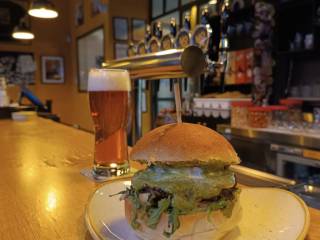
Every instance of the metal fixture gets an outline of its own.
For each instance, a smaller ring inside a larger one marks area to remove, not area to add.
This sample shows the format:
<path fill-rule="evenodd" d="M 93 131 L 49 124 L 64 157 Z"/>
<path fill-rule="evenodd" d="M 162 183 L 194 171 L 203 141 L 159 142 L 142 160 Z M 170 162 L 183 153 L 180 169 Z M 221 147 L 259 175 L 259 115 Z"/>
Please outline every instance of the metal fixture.
<path fill-rule="evenodd" d="M 31 5 L 28 11 L 28 14 L 31 16 L 39 18 L 45 18 L 50 19 L 58 17 L 58 13 L 55 7 L 51 1 L 49 0 L 34 0 L 31 4 Z"/>
<path fill-rule="evenodd" d="M 116 68 L 125 69 L 129 71 L 132 79 L 142 79 L 149 80 L 166 78 L 175 79 L 173 78 L 193 77 L 198 76 L 202 73 L 211 70 L 212 67 L 218 67 L 221 65 L 216 62 L 209 62 L 206 58 L 206 56 L 201 49 L 195 46 L 190 46 L 184 49 L 173 49 L 131 57 L 121 59 L 107 62 L 102 64 L 102 67 L 107 68 Z"/>
<path fill-rule="evenodd" d="M 15 27 L 13 32 L 12 35 L 13 38 L 23 40 L 29 40 L 34 39 L 34 34 L 32 33 L 28 23 L 26 17 L 23 17 L 20 21 L 19 25 L 18 25 Z"/>
<path fill-rule="evenodd" d="M 239 136 L 248 138 L 253 139 L 258 139 L 271 142 L 272 143 L 282 144 L 286 145 L 290 145 L 298 147 L 308 148 L 316 150 L 320 150 L 320 140 L 319 136 L 301 131 L 293 132 L 289 130 L 271 130 L 265 129 L 243 128 L 233 128 L 228 125 L 218 125 L 218 132 L 225 134 L 231 134 L 235 136 Z M 276 145 L 271 146 L 274 148 Z"/>
<path fill-rule="evenodd" d="M 288 188 L 294 186 L 296 183 L 296 181 L 282 177 L 281 177 L 271 174 L 257 170 L 238 165 L 233 165 L 229 168 L 236 173 L 239 182 L 247 186 L 260 187 L 277 187 Z"/>

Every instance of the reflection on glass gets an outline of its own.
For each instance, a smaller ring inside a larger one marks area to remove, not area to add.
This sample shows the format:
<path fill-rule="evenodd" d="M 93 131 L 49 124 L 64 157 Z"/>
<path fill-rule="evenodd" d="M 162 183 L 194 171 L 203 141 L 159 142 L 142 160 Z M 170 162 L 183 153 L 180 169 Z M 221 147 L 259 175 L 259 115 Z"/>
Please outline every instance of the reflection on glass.
<path fill-rule="evenodd" d="M 87 91 L 88 75 L 90 69 L 96 67 L 100 67 L 101 63 L 101 59 L 103 59 L 104 53 L 104 32 L 103 28 L 99 28 L 89 34 L 79 38 L 77 41 L 77 45 L 78 63 L 79 90 L 83 91 Z"/>
<path fill-rule="evenodd" d="M 153 18 L 158 16 L 162 14 L 163 14 L 163 0 L 152 0 L 152 16 Z"/>
<path fill-rule="evenodd" d="M 162 28 L 163 36 L 170 33 L 170 24 L 171 18 L 174 18 L 176 21 L 176 25 L 178 26 L 180 25 L 179 12 L 180 11 L 175 11 L 175 12 L 168 14 L 160 18 L 159 18 L 151 24 L 153 25 L 154 22 L 156 22 L 160 21 L 162 25 Z"/>
<path fill-rule="evenodd" d="M 182 17 L 183 21 L 186 19 L 187 16 L 190 20 L 191 12 L 190 10 L 187 10 L 182 13 Z"/>
<path fill-rule="evenodd" d="M 181 0 L 181 5 L 186 5 L 186 4 L 194 2 L 196 0 Z"/>
<path fill-rule="evenodd" d="M 166 7 L 165 11 L 167 12 L 175 9 L 178 7 L 178 0 L 166 0 Z"/>
<path fill-rule="evenodd" d="M 210 1 L 209 4 L 204 4 L 199 7 L 199 13 L 201 13 L 197 16 L 199 16 L 198 23 L 201 23 L 201 18 L 202 14 L 206 9 L 208 12 L 208 16 L 211 17 L 217 15 L 217 5 L 213 3 L 217 1 Z"/>
<path fill-rule="evenodd" d="M 172 82 L 167 79 L 161 79 L 159 83 L 159 89 L 157 93 L 157 97 L 160 99 L 162 98 L 166 99 L 171 98 L 173 99 L 174 98 L 173 87 Z"/>

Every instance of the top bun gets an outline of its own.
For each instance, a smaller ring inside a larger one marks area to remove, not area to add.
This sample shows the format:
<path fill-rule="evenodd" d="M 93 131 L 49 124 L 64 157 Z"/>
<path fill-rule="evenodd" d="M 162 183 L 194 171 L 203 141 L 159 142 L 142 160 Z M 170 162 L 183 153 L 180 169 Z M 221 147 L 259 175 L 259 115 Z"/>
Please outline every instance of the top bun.
<path fill-rule="evenodd" d="M 168 124 L 155 129 L 149 132 L 139 140 L 133 148 L 130 156 L 130 160 L 156 164 L 158 163 L 162 164 L 173 165 L 181 163 L 199 163 L 210 164 L 221 163 L 225 166 L 233 164 L 239 164 L 240 160 L 230 143 L 221 135 L 211 129 L 198 124 L 182 123 L 177 124 Z"/>

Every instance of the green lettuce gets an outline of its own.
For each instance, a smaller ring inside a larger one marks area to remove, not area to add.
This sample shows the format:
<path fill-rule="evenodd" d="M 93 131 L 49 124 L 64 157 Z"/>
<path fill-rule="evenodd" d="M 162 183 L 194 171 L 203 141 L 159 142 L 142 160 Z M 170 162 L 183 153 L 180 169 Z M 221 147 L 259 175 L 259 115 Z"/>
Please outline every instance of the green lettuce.
<path fill-rule="evenodd" d="M 148 212 L 149 217 L 147 222 L 147 226 L 153 229 L 155 229 L 157 225 L 160 220 L 162 213 L 163 213 L 169 208 L 170 204 L 170 199 L 161 199 L 158 203 L 158 207 L 156 208 L 150 208 Z"/>

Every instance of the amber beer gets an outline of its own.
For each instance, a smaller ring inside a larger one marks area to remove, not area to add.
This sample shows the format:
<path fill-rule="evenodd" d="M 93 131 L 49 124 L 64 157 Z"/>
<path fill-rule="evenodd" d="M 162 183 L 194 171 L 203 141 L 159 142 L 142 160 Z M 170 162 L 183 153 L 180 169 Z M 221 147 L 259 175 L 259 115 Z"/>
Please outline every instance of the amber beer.
<path fill-rule="evenodd" d="M 131 91 L 130 78 L 128 72 L 124 70 L 106 69 L 92 69 L 89 74 L 88 89 L 91 115 L 93 120 L 95 131 L 95 145 L 94 168 L 94 173 L 100 176 L 123 175 L 129 170 L 128 162 L 127 141 L 127 128 L 130 109 L 130 89 Z"/>

